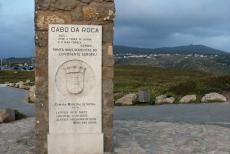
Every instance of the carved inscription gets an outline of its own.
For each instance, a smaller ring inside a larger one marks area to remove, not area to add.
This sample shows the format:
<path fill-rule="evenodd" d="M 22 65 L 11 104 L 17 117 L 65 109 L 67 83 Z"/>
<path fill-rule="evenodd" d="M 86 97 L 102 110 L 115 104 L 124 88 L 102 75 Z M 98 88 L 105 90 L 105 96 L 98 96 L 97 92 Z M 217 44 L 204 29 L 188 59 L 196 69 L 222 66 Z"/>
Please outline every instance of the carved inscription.
<path fill-rule="evenodd" d="M 101 124 L 101 114 L 102 103 L 101 84 L 102 76 L 101 71 L 102 59 L 101 46 L 102 42 L 101 35 L 101 26 L 67 25 L 50 25 L 49 28 L 49 113 L 50 133 L 102 133 Z"/>

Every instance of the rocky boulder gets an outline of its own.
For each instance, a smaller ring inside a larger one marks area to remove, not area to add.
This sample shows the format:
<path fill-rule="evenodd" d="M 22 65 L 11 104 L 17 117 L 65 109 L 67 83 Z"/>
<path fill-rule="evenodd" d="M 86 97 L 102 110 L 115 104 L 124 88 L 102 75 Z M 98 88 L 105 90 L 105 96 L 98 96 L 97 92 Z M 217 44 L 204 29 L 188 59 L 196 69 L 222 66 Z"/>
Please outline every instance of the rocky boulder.
<path fill-rule="evenodd" d="M 29 80 L 27 80 L 26 79 L 25 84 L 30 84 L 32 82 Z"/>
<path fill-rule="evenodd" d="M 4 110 L 0 110 L 0 123 L 7 122 L 15 121 L 15 110 L 9 109 L 2 109 Z"/>
<path fill-rule="evenodd" d="M 197 100 L 197 96 L 195 95 L 185 95 L 187 96 L 182 97 L 179 102 L 180 103 L 188 103 L 195 102 Z"/>
<path fill-rule="evenodd" d="M 24 82 L 22 81 L 20 81 L 15 84 L 15 88 L 22 88 L 24 84 Z"/>
<path fill-rule="evenodd" d="M 155 102 L 155 104 L 173 104 L 175 102 L 175 98 L 171 96 L 163 95 L 159 95 L 161 96 L 156 97 Z"/>
<path fill-rule="evenodd" d="M 115 102 L 115 105 L 132 105 L 136 103 L 137 99 L 137 95 L 135 94 L 128 94 L 119 99 Z"/>
<path fill-rule="evenodd" d="M 35 91 L 35 86 L 31 86 L 29 89 L 28 94 L 28 102 L 30 103 L 34 103 L 36 98 Z"/>
<path fill-rule="evenodd" d="M 215 93 L 210 93 L 205 95 L 205 96 L 202 97 L 201 102 L 205 103 L 212 102 L 226 102 L 227 101 L 226 97 L 218 93 L 213 92 Z"/>
<path fill-rule="evenodd" d="M 10 88 L 11 87 L 15 87 L 15 83 L 9 83 Z"/>

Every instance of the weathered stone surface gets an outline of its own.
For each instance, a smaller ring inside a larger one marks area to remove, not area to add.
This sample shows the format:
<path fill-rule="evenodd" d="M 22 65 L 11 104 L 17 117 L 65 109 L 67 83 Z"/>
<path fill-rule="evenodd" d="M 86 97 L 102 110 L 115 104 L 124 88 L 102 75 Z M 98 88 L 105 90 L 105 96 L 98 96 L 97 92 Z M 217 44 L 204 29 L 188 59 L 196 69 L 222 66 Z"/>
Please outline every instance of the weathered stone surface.
<path fill-rule="evenodd" d="M 183 97 L 182 97 L 179 102 L 182 103 L 188 103 L 195 102 L 197 100 L 197 96 L 195 95 L 187 95 Z"/>
<path fill-rule="evenodd" d="M 137 95 L 135 94 L 128 94 L 119 99 L 115 102 L 115 105 L 134 105 L 136 103 L 137 99 Z"/>
<path fill-rule="evenodd" d="M 30 84 L 32 82 L 29 80 L 27 80 L 26 79 L 25 84 Z"/>
<path fill-rule="evenodd" d="M 91 0 L 80 0 L 84 3 L 90 4 L 89 3 L 93 1 Z"/>
<path fill-rule="evenodd" d="M 145 154 L 150 153 L 163 154 L 167 153 L 174 154 L 187 154 L 191 153 L 210 154 L 229 154 L 230 150 L 230 130 L 228 127 L 224 127 L 216 125 L 203 125 L 197 124 L 175 123 L 163 122 L 141 121 L 133 121 L 115 120 L 114 123 L 114 153 L 119 154 Z M 34 154 L 34 125 L 35 121 L 33 117 L 21 120 L 11 123 L 1 124 L 0 131 L 0 136 L 1 140 L 0 145 L 0 153 L 3 154 L 7 153 L 12 154 Z M 110 141 L 111 136 L 107 135 L 104 139 Z M 110 153 L 103 153 L 106 154 L 112 154 Z"/>
<path fill-rule="evenodd" d="M 4 110 L 0 110 L 0 123 L 6 122 L 10 122 L 15 121 L 15 111 L 11 109 L 2 109 Z"/>
<path fill-rule="evenodd" d="M 111 79 L 107 80 L 103 80 L 103 114 L 102 118 L 103 122 L 102 125 L 103 123 L 104 142 L 104 150 L 108 152 L 114 151 L 113 150 L 113 143 L 112 136 L 113 120 L 113 106 L 114 102 L 113 97 L 113 80 Z"/>
<path fill-rule="evenodd" d="M 63 12 L 59 12 L 55 11 L 57 12 L 45 11 L 38 11 L 37 13 L 36 24 L 37 28 L 41 30 L 46 30 L 48 29 L 48 25 L 51 24 L 70 24 L 71 22 L 71 18 L 70 13 Z"/>
<path fill-rule="evenodd" d="M 38 31 L 36 34 L 35 38 L 35 42 L 38 47 L 46 47 L 48 44 L 48 32 L 44 31 Z"/>
<path fill-rule="evenodd" d="M 138 93 L 138 102 L 141 103 L 150 103 L 150 92 L 147 90 L 139 90 Z"/>
<path fill-rule="evenodd" d="M 113 71 L 112 50 L 113 36 L 114 6 L 114 0 L 36 0 L 36 10 L 35 15 L 36 35 L 35 39 L 36 41 L 36 78 L 35 82 L 36 86 L 36 95 L 37 99 L 35 104 L 37 112 L 36 117 L 36 143 L 35 141 L 36 148 L 35 153 L 47 153 L 47 136 L 49 128 L 48 123 L 48 79 L 48 68 L 47 70 L 48 61 L 47 56 L 48 58 L 48 24 L 66 24 L 89 25 L 103 25 L 103 59 L 102 63 L 103 67 L 102 71 L 103 85 L 103 90 L 102 94 L 103 98 L 103 108 L 102 113 L 106 115 L 102 117 L 103 123 L 104 142 L 104 146 L 105 152 L 112 152 L 112 124 L 113 98 Z"/>
<path fill-rule="evenodd" d="M 202 97 L 201 102 L 205 102 L 203 103 L 210 102 L 226 102 L 227 101 L 226 97 L 220 94 L 216 93 L 208 93 L 210 94 L 206 94 L 206 95 Z"/>
<path fill-rule="evenodd" d="M 223 90 L 222 95 L 226 97 L 227 101 L 230 101 L 230 91 L 224 91 Z"/>
<path fill-rule="evenodd" d="M 113 23 L 111 23 L 103 25 L 103 35 L 102 39 L 103 43 L 112 43 L 113 41 Z"/>
<path fill-rule="evenodd" d="M 35 0 L 35 2 L 37 9 L 45 10 L 48 9 L 52 0 Z"/>
<path fill-rule="evenodd" d="M 34 149 L 34 124 L 35 122 L 34 117 L 32 118 L 27 118 L 22 120 L 18 120 L 10 123 L 6 123 L 0 124 L 0 140 L 1 138 L 0 145 L 0 153 L 3 154 L 35 154 Z M 40 154 L 42 153 L 38 153 L 36 154 Z"/>
<path fill-rule="evenodd" d="M 9 83 L 10 88 L 11 87 L 14 87 L 15 85 L 15 83 Z"/>
<path fill-rule="evenodd" d="M 36 99 L 35 90 L 35 86 L 31 86 L 29 89 L 28 94 L 28 102 L 30 103 L 34 103 Z"/>
<path fill-rule="evenodd" d="M 108 80 L 109 79 L 113 79 L 114 75 L 114 72 L 113 67 L 103 67 L 103 79 Z"/>
<path fill-rule="evenodd" d="M 114 3 L 106 3 L 108 2 L 102 3 L 97 3 L 94 2 L 90 3 L 90 5 L 87 5 L 83 7 L 83 15 L 85 20 L 98 21 L 108 21 L 112 20 L 113 22 L 114 18 L 114 9 L 115 11 L 113 4 Z"/>
<path fill-rule="evenodd" d="M 19 87 L 20 89 L 29 90 L 30 86 L 26 85 L 22 84 L 24 85 L 22 85 Z"/>
<path fill-rule="evenodd" d="M 22 87 L 24 84 L 24 82 L 22 81 L 20 81 L 15 84 L 15 88 L 22 88 Z"/>
<path fill-rule="evenodd" d="M 37 98 L 35 102 L 36 112 L 35 135 L 35 153 L 39 153 L 38 154 L 42 153 L 46 154 L 47 152 L 47 136 L 49 128 L 48 125 L 48 51 L 47 47 L 37 47 L 36 50 L 36 69 L 35 74 L 36 74 L 35 78 L 35 82 L 36 86 L 35 94 Z"/>
<path fill-rule="evenodd" d="M 156 104 L 173 104 L 175 100 L 175 98 L 170 96 L 165 95 L 161 95 L 157 97 L 156 96 L 155 103 Z"/>
<path fill-rule="evenodd" d="M 193 154 L 197 153 L 202 154 L 229 154 L 230 150 L 230 130 L 229 128 L 216 125 L 202 125 L 196 124 L 176 123 L 162 122 L 140 121 L 127 121 L 122 120 L 114 122 L 114 143 L 115 148 L 114 152 L 120 154 L 177 154 Z"/>
<path fill-rule="evenodd" d="M 82 4 L 78 4 L 80 5 L 76 5 L 78 6 L 71 11 L 72 20 L 73 22 L 76 21 L 81 21 L 83 18 L 83 10 L 82 12 L 83 5 Z"/>
<path fill-rule="evenodd" d="M 64 10 L 70 10 L 76 7 L 80 2 L 77 0 L 56 0 L 56 1 L 53 6 L 54 8 Z"/>
<path fill-rule="evenodd" d="M 103 56 L 103 66 L 110 67 L 112 67 L 114 65 L 113 54 L 113 47 L 111 43 L 105 43 L 107 44 L 103 45 L 103 54 L 102 52 Z"/>
<path fill-rule="evenodd" d="M 103 80 L 103 86 L 102 84 L 103 90 L 102 88 L 103 94 L 103 112 L 106 114 L 112 114 L 113 110 L 113 106 L 114 102 L 113 97 L 113 81 L 111 80 Z"/>

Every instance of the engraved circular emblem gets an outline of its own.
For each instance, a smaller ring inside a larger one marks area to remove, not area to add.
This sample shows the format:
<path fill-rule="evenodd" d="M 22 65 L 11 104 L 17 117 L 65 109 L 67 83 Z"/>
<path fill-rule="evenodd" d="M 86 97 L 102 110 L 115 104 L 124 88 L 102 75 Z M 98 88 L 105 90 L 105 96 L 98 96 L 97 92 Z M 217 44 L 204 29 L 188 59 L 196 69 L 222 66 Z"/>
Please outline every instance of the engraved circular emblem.
<path fill-rule="evenodd" d="M 71 60 L 62 64 L 58 69 L 56 73 L 56 79 L 55 81 L 57 88 L 61 94 L 62 94 L 67 97 L 70 95 L 74 96 L 78 96 L 85 95 L 91 91 L 94 86 L 95 80 L 94 73 L 91 67 L 86 63 L 82 61 L 78 60 Z"/>

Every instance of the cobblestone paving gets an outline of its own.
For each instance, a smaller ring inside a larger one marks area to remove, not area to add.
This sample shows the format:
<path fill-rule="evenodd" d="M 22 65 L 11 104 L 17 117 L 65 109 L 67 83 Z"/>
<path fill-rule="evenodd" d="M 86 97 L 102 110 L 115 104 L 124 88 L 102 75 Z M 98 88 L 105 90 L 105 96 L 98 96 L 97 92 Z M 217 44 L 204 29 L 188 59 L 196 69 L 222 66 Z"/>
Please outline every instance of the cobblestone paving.
<path fill-rule="evenodd" d="M 34 118 L 28 118 L 26 119 L 10 123 L 4 124 L 0 124 L 0 154 L 29 154 L 33 153 L 32 150 L 34 148 L 33 139 L 34 129 L 33 131 L 34 125 Z"/>
<path fill-rule="evenodd" d="M 115 152 L 122 154 L 185 154 L 230 154 L 230 128 L 220 127 L 222 126 L 208 125 L 184 124 L 175 123 L 157 122 L 131 121 L 114 121 L 114 128 Z"/>
<path fill-rule="evenodd" d="M 213 125 L 207 125 L 185 124 L 163 122 L 137 121 L 123 121 L 115 120 L 114 123 L 114 148 L 115 153 L 122 154 L 191 154 L 230 154 L 230 128 Z M 33 153 L 32 150 L 34 146 L 33 141 L 33 136 L 34 118 L 29 118 L 27 119 L 7 124 L 0 124 L 0 154 L 28 154 Z"/>

